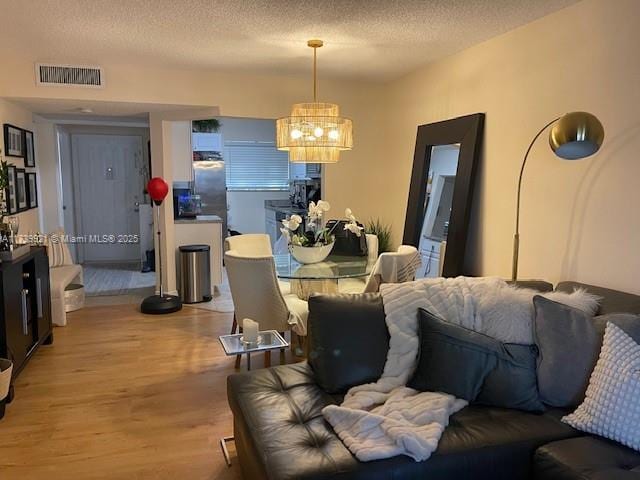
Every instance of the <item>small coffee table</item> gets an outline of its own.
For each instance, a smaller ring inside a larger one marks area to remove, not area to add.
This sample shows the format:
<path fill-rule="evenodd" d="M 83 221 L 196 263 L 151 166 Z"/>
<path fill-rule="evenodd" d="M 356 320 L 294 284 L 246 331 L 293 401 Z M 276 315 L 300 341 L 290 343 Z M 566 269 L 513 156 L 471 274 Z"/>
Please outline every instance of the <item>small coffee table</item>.
<path fill-rule="evenodd" d="M 247 354 L 247 368 L 251 371 L 251 353 L 260 352 L 265 352 L 273 350 L 287 348 L 289 344 L 276 330 L 258 331 L 258 343 L 247 343 L 242 340 L 244 334 L 221 335 L 219 339 L 227 356 Z"/>
<path fill-rule="evenodd" d="M 251 371 L 251 353 L 260 352 L 266 352 L 277 349 L 287 348 L 290 344 L 276 330 L 258 331 L 258 343 L 247 343 L 242 340 L 243 334 L 239 334 L 223 335 L 219 337 L 220 342 L 227 356 L 247 354 L 247 368 Z M 229 467 L 232 463 L 225 443 L 235 440 L 233 436 L 228 436 L 220 439 L 220 444 L 225 461 Z"/>

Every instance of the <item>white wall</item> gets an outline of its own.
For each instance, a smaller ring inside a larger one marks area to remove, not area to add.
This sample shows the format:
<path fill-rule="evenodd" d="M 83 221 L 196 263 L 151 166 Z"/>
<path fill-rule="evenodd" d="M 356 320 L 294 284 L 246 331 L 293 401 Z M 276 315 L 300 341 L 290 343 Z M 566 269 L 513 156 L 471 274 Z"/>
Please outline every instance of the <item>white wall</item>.
<path fill-rule="evenodd" d="M 385 180 L 383 201 L 377 200 L 371 187 L 362 193 L 375 202 L 382 215 L 400 225 L 404 219 L 417 125 L 477 112 L 486 112 L 484 141 L 466 261 L 470 273 L 508 277 L 510 272 L 517 180 L 523 154 L 532 137 L 545 123 L 567 111 L 584 110 L 597 114 L 605 128 L 604 146 L 596 156 L 576 162 L 561 161 L 552 152 L 544 135 L 533 148 L 525 174 L 522 198 L 520 273 L 521 278 L 570 279 L 639 293 L 640 197 L 640 122 L 637 110 L 640 103 L 640 30 L 636 24 L 640 14 L 640 3 L 636 0 L 586 0 L 426 67 L 390 84 L 387 97 L 386 146 L 369 163 L 370 169 Z M 396 229 L 396 241 L 402 232 Z"/>
<path fill-rule="evenodd" d="M 64 213 L 62 209 L 62 184 L 60 167 L 58 157 L 57 129 L 53 123 L 44 121 L 36 117 L 34 125 L 38 150 L 38 157 L 37 162 L 40 175 L 40 183 L 42 187 L 39 194 L 42 201 L 40 206 L 42 221 L 42 230 L 48 233 L 56 230 L 64 226 Z"/>
<path fill-rule="evenodd" d="M 4 145 L 4 128 L 1 126 L 6 123 L 32 131 L 34 131 L 31 112 L 11 102 L 0 99 L 0 147 L 3 159 L 19 168 L 25 168 L 23 158 L 6 156 Z M 35 233 L 40 231 L 39 208 L 35 208 L 16 214 L 20 222 L 19 233 L 24 234 Z M 40 152 L 38 146 L 38 139 L 37 132 L 34 132 L 34 141 L 36 169 L 38 184 L 38 205 L 42 205 L 41 185 L 40 176 Z M 34 169 L 29 168 L 28 171 L 34 171 Z"/>

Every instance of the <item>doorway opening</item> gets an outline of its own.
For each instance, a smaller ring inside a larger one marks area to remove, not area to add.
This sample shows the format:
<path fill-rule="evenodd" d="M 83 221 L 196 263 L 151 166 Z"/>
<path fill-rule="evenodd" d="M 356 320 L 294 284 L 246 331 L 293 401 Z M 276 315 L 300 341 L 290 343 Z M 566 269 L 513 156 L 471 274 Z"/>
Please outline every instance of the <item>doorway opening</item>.
<path fill-rule="evenodd" d="M 62 186 L 64 226 L 70 250 L 75 262 L 83 266 L 85 294 L 90 297 L 130 296 L 143 297 L 153 291 L 155 284 L 155 273 L 147 262 L 152 256 L 147 253 L 152 247 L 152 211 L 149 199 L 144 190 L 149 177 L 149 129 L 144 127 L 129 127 L 65 125 L 58 127 L 58 146 Z"/>

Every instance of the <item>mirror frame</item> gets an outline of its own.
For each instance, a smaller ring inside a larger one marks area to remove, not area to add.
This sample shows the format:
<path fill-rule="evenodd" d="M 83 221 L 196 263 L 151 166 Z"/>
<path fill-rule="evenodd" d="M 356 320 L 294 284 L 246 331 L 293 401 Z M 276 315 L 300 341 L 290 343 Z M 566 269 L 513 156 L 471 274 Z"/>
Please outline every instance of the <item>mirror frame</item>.
<path fill-rule="evenodd" d="M 421 232 L 425 213 L 423 209 L 425 199 L 432 147 L 440 145 L 460 144 L 460 148 L 450 217 L 442 276 L 451 277 L 464 274 L 464 260 L 476 172 L 482 146 L 485 113 L 477 113 L 444 121 L 418 126 L 404 230 L 403 243 L 419 248 Z"/>

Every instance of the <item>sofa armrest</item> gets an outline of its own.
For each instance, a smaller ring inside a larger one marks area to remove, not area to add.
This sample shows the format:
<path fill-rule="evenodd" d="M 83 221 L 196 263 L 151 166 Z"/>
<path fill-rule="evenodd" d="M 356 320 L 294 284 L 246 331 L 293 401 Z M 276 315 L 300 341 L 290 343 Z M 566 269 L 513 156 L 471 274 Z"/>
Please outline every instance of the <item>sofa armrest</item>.
<path fill-rule="evenodd" d="M 365 293 L 358 294 L 317 295 L 310 297 L 308 323 L 309 363 L 315 374 L 317 383 L 328 393 L 343 393 L 353 386 L 378 380 L 383 370 L 389 346 L 389 335 L 386 324 L 382 299 L 379 294 Z"/>

